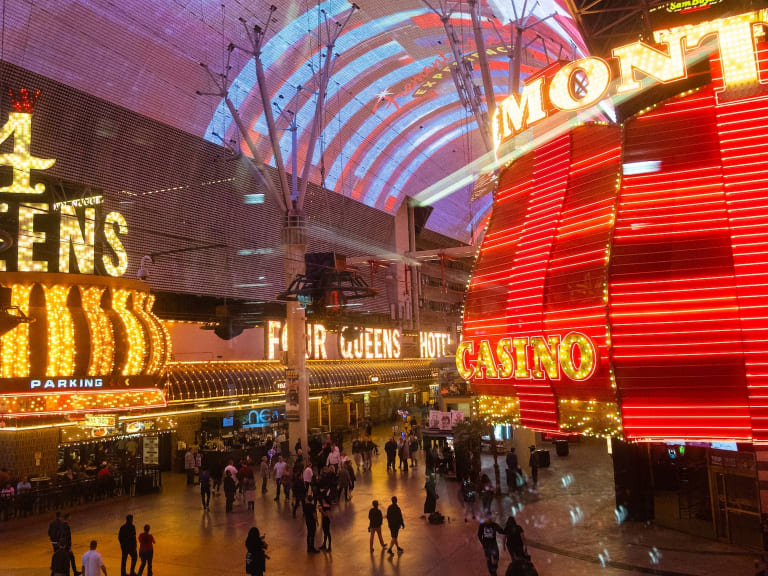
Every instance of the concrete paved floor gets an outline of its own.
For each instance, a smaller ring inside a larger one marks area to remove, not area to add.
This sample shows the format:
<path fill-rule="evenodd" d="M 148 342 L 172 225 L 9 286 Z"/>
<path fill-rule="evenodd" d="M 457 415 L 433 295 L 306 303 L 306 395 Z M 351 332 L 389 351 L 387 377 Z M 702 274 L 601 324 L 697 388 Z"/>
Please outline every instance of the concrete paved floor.
<path fill-rule="evenodd" d="M 303 518 L 292 518 L 288 504 L 274 502 L 274 484 L 266 497 L 257 496 L 256 511 L 248 513 L 241 504 L 232 514 L 225 514 L 223 496 L 214 497 L 209 513 L 201 509 L 198 488 L 186 488 L 183 475 L 165 474 L 163 493 L 94 504 L 72 511 L 73 546 L 78 562 L 90 539 L 96 538 L 110 575 L 119 574 L 120 553 L 116 535 L 126 513 L 133 513 L 138 527 L 148 522 L 157 541 L 154 566 L 157 576 L 244 574 L 244 541 L 250 527 L 257 524 L 269 543 L 267 574 L 295 576 L 299 574 L 397 576 L 479 576 L 487 574 L 482 550 L 476 538 L 477 522 L 464 523 L 455 481 L 439 481 L 439 508 L 450 520 L 442 526 L 432 526 L 420 518 L 423 504 L 423 465 L 406 473 L 386 473 L 384 454 L 374 459 L 374 472 L 361 474 L 351 501 L 339 504 L 332 512 L 333 553 L 306 555 Z M 753 576 L 755 554 L 742 549 L 661 528 L 631 523 L 617 524 L 614 513 L 612 473 L 604 442 L 586 442 L 572 446 L 569 458 L 553 458 L 551 467 L 541 472 L 539 493 L 527 493 L 517 519 L 524 526 L 532 557 L 540 575 L 577 576 L 586 575 L 623 576 L 645 574 L 672 576 Z M 49 574 L 50 548 L 46 536 L 48 516 L 0 523 L 0 576 L 33 576 Z M 392 557 L 379 551 L 368 553 L 367 512 L 374 497 L 386 507 L 391 495 L 398 495 L 404 512 L 406 529 L 400 534 L 405 553 Z M 502 525 L 515 501 L 501 497 L 492 508 Z M 502 552 L 502 575 L 507 559 Z"/>

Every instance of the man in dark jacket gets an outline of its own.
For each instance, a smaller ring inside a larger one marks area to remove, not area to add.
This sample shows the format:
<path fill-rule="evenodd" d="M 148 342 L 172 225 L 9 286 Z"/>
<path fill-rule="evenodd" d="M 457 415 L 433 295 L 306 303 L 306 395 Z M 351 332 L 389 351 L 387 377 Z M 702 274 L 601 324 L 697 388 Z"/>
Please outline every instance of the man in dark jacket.
<path fill-rule="evenodd" d="M 314 540 L 317 527 L 316 508 L 312 501 L 304 500 L 303 509 L 307 533 L 307 553 L 316 553 L 320 552 L 315 548 Z"/>
<path fill-rule="evenodd" d="M 488 570 L 491 576 L 496 576 L 499 560 L 499 551 L 496 536 L 498 533 L 503 534 L 504 530 L 496 523 L 488 517 L 482 520 L 478 528 L 477 536 L 483 547 L 486 558 Z"/>
<path fill-rule="evenodd" d="M 394 471 L 395 469 L 395 460 L 398 448 L 397 442 L 395 440 L 393 436 L 386 444 L 384 448 L 387 456 L 387 471 L 391 470 Z"/>
<path fill-rule="evenodd" d="M 377 535 L 382 548 L 386 548 L 386 545 L 383 539 L 381 531 L 383 520 L 383 516 L 381 511 L 378 507 L 379 503 L 376 499 L 372 503 L 372 507 L 369 513 L 369 525 L 368 530 L 370 534 L 370 549 L 372 553 L 374 550 L 374 536 Z"/>
<path fill-rule="evenodd" d="M 121 576 L 126 576 L 126 561 L 129 555 L 131 559 L 130 576 L 135 576 L 135 568 L 137 560 L 137 538 L 135 525 L 133 523 L 133 516 L 130 514 L 126 516 L 126 522 L 120 528 L 118 536 L 122 554 L 121 563 Z"/>
<path fill-rule="evenodd" d="M 57 510 L 54 520 L 49 524 L 48 533 L 49 539 L 52 545 L 53 553 L 57 551 L 59 542 L 62 538 L 63 534 L 63 522 L 61 519 L 61 512 Z"/>
<path fill-rule="evenodd" d="M 78 571 L 76 565 L 74 555 L 71 550 L 70 546 L 61 541 L 58 545 L 57 551 L 53 554 L 51 562 L 51 571 L 54 576 L 70 576 L 70 566 L 74 576 L 80 576 L 83 572 Z"/>
<path fill-rule="evenodd" d="M 399 546 L 398 540 L 399 530 L 405 528 L 402 512 L 397 503 L 397 497 L 393 496 L 391 500 L 392 504 L 388 507 L 386 515 L 387 520 L 391 535 L 391 541 L 387 552 L 391 555 L 394 554 L 392 550 L 393 546 L 397 548 L 398 553 L 402 553 L 404 549 Z"/>

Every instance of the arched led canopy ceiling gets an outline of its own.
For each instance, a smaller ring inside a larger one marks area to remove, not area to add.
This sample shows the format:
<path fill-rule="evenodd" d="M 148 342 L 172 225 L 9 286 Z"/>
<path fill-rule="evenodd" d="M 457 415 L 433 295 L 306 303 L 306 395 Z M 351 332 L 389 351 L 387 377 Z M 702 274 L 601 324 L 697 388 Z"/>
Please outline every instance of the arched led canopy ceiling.
<path fill-rule="evenodd" d="M 326 127 L 313 152 L 312 179 L 337 192 L 390 212 L 397 210 L 405 197 L 414 195 L 485 152 L 475 119 L 463 108 L 447 67 L 454 60 L 440 18 L 419 0 L 357 0 L 360 10 L 354 13 L 335 46 L 337 57 L 327 90 Z M 267 17 L 272 0 L 234 1 L 204 0 L 195 2 L 135 0 L 123 3 L 94 0 L 75 0 L 42 4 L 26 0 L 7 3 L 3 59 L 225 146 L 239 138 L 223 100 L 195 94 L 213 88 L 201 62 L 221 72 L 226 44 L 249 45 L 239 17 L 254 25 Z M 280 107 L 297 111 L 299 173 L 307 150 L 317 76 L 322 60 L 316 32 L 326 19 L 342 21 L 352 6 L 347 0 L 287 0 L 280 2 L 262 53 L 270 99 Z M 522 72 L 523 79 L 559 55 L 568 59 L 583 52 L 583 44 L 561 0 L 541 0 L 536 5 L 530 21 L 554 15 L 525 32 Z M 265 160 L 273 163 L 252 57 L 236 49 L 232 56 L 230 93 Z M 497 101 L 508 95 L 510 20 L 515 18 L 511 0 L 484 0 L 482 26 Z M 470 211 L 468 189 L 439 200 L 427 226 L 449 236 L 465 239 L 491 206 L 487 198 L 475 203 Z M 451 22 L 462 44 L 460 49 L 477 61 L 468 2 L 453 2 Z M 284 130 L 279 141 L 289 170 L 292 150 L 291 133 Z M 304 87 L 297 107 L 294 98 L 298 85 Z M 477 86 L 482 85 L 477 63 L 473 75 Z M 287 128 L 286 116 L 278 120 L 279 128 Z M 518 15 L 524 2 L 517 2 Z"/>

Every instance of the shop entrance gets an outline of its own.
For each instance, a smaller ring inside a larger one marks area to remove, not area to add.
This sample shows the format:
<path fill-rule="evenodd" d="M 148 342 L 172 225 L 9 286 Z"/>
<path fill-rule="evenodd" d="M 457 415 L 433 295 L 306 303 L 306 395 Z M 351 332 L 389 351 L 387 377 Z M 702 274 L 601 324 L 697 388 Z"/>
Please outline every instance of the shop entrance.
<path fill-rule="evenodd" d="M 754 453 L 744 452 L 740 453 L 714 449 L 710 450 L 710 482 L 712 489 L 712 500 L 716 533 L 717 538 L 722 541 L 754 548 L 762 548 L 759 502 L 759 489 L 756 470 L 756 459 Z"/>

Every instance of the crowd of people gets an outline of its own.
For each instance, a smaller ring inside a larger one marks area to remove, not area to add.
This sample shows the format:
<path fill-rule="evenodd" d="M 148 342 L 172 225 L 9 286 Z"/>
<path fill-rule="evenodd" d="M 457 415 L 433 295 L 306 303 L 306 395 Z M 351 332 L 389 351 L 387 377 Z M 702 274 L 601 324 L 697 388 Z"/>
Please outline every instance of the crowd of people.
<path fill-rule="evenodd" d="M 352 459 L 341 444 L 329 436 L 311 439 L 306 456 L 299 442 L 294 448 L 296 453 L 283 455 L 282 450 L 271 450 L 256 462 L 249 454 L 237 460 L 229 459 L 221 469 L 210 470 L 191 450 L 194 466 L 192 475 L 188 474 L 188 482 L 199 487 L 202 509 L 207 512 L 210 508 L 212 495 L 223 495 L 227 514 L 232 513 L 235 505 L 254 512 L 257 490 L 263 495 L 274 491 L 274 502 L 285 501 L 294 518 L 302 514 L 306 530 L 306 550 L 309 555 L 332 551 L 332 521 L 335 505 L 352 499 L 357 479 L 371 470 L 373 456 L 378 452 L 369 428 L 351 443 Z M 460 483 L 460 500 L 465 506 L 464 519 L 466 523 L 470 515 L 480 521 L 477 536 L 484 551 L 489 573 L 495 576 L 499 565 L 498 535 L 504 535 L 504 544 L 512 562 L 509 574 L 525 574 L 530 564 L 522 529 L 511 516 L 503 528 L 492 520 L 491 510 L 496 491 L 489 477 L 484 474 L 474 482 L 468 479 Z M 49 527 L 49 536 L 53 549 L 51 572 L 53 576 L 106 576 L 106 568 L 94 540 L 78 565 L 73 554 L 68 514 L 58 513 Z M 372 501 L 368 514 L 369 545 L 372 553 L 378 543 L 383 553 L 392 555 L 404 553 L 399 536 L 405 528 L 404 515 L 396 496 L 392 496 L 385 510 L 376 499 Z M 121 576 L 151 576 L 155 541 L 147 523 L 139 535 L 129 514 L 117 533 L 121 551 Z M 415 426 L 399 436 L 392 435 L 384 445 L 387 473 L 399 471 L 404 474 L 418 465 L 419 443 Z M 268 558 L 266 540 L 258 528 L 253 526 L 246 538 L 245 573 L 254 576 L 263 576 Z M 438 511 L 438 475 L 434 469 L 426 469 L 425 496 L 422 518 L 428 518 L 430 523 L 441 523 L 445 520 Z M 508 476 L 521 473 L 513 449 L 506 457 Z M 387 540 L 382 532 L 385 521 L 389 532 Z M 476 510 L 476 502 L 482 503 L 482 513 Z"/>
<path fill-rule="evenodd" d="M 98 540 L 90 540 L 89 548 L 82 556 L 79 571 L 72 548 L 72 540 L 70 522 L 70 514 L 57 511 L 55 518 L 48 526 L 48 536 L 53 549 L 50 568 L 52 576 L 94 576 L 107 575 L 107 570 L 101 555 L 97 550 Z M 124 524 L 120 526 L 117 536 L 121 551 L 121 576 L 142 576 L 146 567 L 147 576 L 153 576 L 153 561 L 155 540 L 149 524 L 145 524 L 142 532 L 137 535 L 136 527 L 133 522 L 133 515 L 128 514 Z M 136 573 L 136 564 L 140 559 L 139 569 Z"/>

